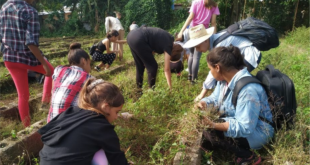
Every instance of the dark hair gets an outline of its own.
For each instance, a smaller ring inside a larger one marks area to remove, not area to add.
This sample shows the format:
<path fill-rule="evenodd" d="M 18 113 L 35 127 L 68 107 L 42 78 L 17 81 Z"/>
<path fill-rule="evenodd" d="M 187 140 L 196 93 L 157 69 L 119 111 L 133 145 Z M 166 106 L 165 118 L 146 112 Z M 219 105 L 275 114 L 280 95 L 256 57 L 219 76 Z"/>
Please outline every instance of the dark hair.
<path fill-rule="evenodd" d="M 81 44 L 79 43 L 71 43 L 69 49 L 70 49 L 68 55 L 68 60 L 70 65 L 79 65 L 80 63 L 81 58 L 84 58 L 86 60 L 90 59 L 89 55 L 82 49 L 81 48 Z"/>
<path fill-rule="evenodd" d="M 243 56 L 241 54 L 239 48 L 238 48 L 231 45 L 228 47 L 218 47 L 213 49 L 207 56 L 207 62 L 213 67 L 215 67 L 216 64 L 220 65 L 224 70 L 228 71 L 233 68 L 240 70 L 241 69 L 245 67 Z"/>
<path fill-rule="evenodd" d="M 119 35 L 118 31 L 114 30 L 113 30 L 109 32 L 108 33 L 106 36 L 108 39 L 112 37 L 113 36 L 118 37 L 116 36 L 120 36 Z"/>
<path fill-rule="evenodd" d="M 170 61 L 176 61 L 180 59 L 181 58 L 181 54 L 183 50 L 183 47 L 181 45 L 177 44 L 175 44 L 174 42 L 173 47 L 171 54 Z"/>
<path fill-rule="evenodd" d="M 107 112 L 103 112 L 97 109 L 100 103 L 107 103 L 109 106 L 114 107 L 118 107 L 124 104 L 124 98 L 119 89 L 116 85 L 113 84 L 99 79 L 100 80 L 93 78 L 89 78 L 85 83 L 79 94 L 79 98 L 78 105 L 79 107 L 87 110 L 91 110 L 104 115 L 109 115 Z"/>
<path fill-rule="evenodd" d="M 174 36 L 176 42 L 177 41 L 184 42 L 184 35 L 182 35 L 182 38 L 178 38 L 178 34 L 180 33 L 176 32 Z"/>
<path fill-rule="evenodd" d="M 136 24 L 135 20 L 134 22 L 133 20 L 132 24 Z"/>
<path fill-rule="evenodd" d="M 212 0 L 208 0 L 208 2 L 205 2 L 205 0 L 204 1 L 204 5 L 205 7 L 211 9 L 209 8 L 216 7 L 217 7 L 217 3 Z"/>

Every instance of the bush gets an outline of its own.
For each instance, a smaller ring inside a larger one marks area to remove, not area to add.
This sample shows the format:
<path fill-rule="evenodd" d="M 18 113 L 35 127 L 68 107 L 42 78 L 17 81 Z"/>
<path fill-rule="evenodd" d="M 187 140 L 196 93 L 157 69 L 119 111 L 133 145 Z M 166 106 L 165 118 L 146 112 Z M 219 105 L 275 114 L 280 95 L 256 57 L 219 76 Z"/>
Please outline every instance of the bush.
<path fill-rule="evenodd" d="M 137 21 L 135 22 L 140 25 L 145 24 L 149 26 L 158 27 L 165 29 L 169 29 L 170 27 L 170 22 L 172 11 L 171 9 L 172 1 L 168 0 L 130 0 L 125 7 L 125 14 L 126 16 L 124 26 L 125 29 L 128 30 L 128 28 L 133 21 Z"/>

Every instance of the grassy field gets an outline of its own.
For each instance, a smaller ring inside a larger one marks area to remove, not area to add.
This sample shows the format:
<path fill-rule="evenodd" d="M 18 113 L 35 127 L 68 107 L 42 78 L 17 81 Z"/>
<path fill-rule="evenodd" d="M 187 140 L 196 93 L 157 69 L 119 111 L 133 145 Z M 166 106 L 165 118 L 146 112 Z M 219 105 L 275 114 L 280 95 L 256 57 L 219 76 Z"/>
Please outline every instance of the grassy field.
<path fill-rule="evenodd" d="M 172 75 L 172 91 L 169 90 L 166 81 L 163 70 L 163 55 L 155 55 L 160 67 L 158 71 L 155 90 L 149 90 L 147 87 L 147 73 L 144 77 L 144 83 L 143 94 L 140 98 L 137 90 L 135 87 L 135 67 L 131 67 L 126 70 L 115 75 L 92 71 L 92 75 L 98 78 L 103 78 L 119 86 L 125 97 L 126 102 L 123 108 L 123 112 L 129 112 L 135 115 L 133 119 L 129 120 L 117 120 L 115 129 L 120 139 L 121 147 L 125 152 L 128 159 L 138 165 L 151 164 L 171 164 L 176 153 L 179 152 L 188 153 L 192 146 L 192 141 L 197 138 L 199 132 L 203 127 L 200 122 L 200 115 L 194 108 L 194 99 L 199 93 L 201 89 L 201 85 L 208 73 L 206 53 L 202 55 L 198 79 L 198 84 L 192 86 L 187 80 L 187 73 L 183 72 L 181 78 L 177 78 L 175 74 Z M 288 131 L 283 130 L 277 133 L 272 144 L 256 152 L 264 158 L 264 164 L 284 164 L 291 163 L 298 164 L 310 164 L 309 148 L 310 144 L 310 108 L 309 104 L 310 86 L 309 52 L 310 48 L 309 43 L 310 28 L 299 28 L 294 32 L 289 34 L 284 38 L 281 39 L 281 43 L 279 47 L 266 52 L 262 52 L 263 55 L 261 63 L 257 69 L 253 71 L 253 74 L 262 69 L 268 64 L 272 64 L 278 69 L 289 76 L 294 82 L 296 90 L 298 105 L 295 128 Z M 215 151 L 211 152 L 202 153 L 203 159 L 202 164 L 207 164 L 208 161 L 214 164 L 229 164 L 234 156 L 224 151 Z M 116 60 L 111 66 L 117 66 L 133 60 L 127 44 L 125 45 L 124 60 L 120 62 Z M 5 129 L 0 129 L 0 133 L 7 137 L 11 135 L 11 130 L 23 128 L 17 123 L 11 127 L 8 123 Z M 66 56 L 50 60 L 54 66 L 67 64 Z M 11 92 L 7 97 L 1 101 L 13 98 L 15 93 Z M 83 49 L 87 50 L 92 44 L 83 44 Z M 35 93 L 40 91 L 42 87 L 31 90 Z M 47 114 L 38 114 L 39 118 L 43 118 Z M 53 41 L 55 47 L 60 42 Z M 7 123 L 5 120 L 0 119 L 0 121 Z"/>

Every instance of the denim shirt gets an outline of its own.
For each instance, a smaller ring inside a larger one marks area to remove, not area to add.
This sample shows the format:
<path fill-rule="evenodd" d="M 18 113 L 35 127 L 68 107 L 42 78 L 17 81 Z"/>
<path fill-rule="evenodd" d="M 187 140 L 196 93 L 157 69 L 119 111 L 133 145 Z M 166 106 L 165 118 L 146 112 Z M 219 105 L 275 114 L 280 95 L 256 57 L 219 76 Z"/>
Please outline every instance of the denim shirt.
<path fill-rule="evenodd" d="M 219 108 L 220 112 L 225 114 L 226 116 L 224 120 L 229 123 L 229 127 L 227 131 L 228 132 L 224 132 L 225 136 L 233 138 L 237 138 L 242 137 L 247 139 L 249 144 L 252 149 L 259 149 L 270 141 L 274 134 L 274 130 L 272 126 L 258 119 L 259 115 L 260 116 L 272 122 L 272 114 L 268 103 L 268 99 L 265 91 L 263 87 L 259 84 L 251 83 L 243 87 L 239 93 L 237 100 L 237 104 L 236 109 L 232 103 L 232 98 L 233 90 L 238 80 L 242 78 L 242 77 L 251 76 L 246 67 L 245 68 L 236 73 L 229 84 L 223 81 L 218 83 L 214 91 L 210 96 L 205 98 L 201 100 L 207 103 L 207 107 L 213 105 Z M 227 97 L 223 102 L 224 91 L 228 91 Z M 226 90 L 229 88 L 231 90 Z"/>

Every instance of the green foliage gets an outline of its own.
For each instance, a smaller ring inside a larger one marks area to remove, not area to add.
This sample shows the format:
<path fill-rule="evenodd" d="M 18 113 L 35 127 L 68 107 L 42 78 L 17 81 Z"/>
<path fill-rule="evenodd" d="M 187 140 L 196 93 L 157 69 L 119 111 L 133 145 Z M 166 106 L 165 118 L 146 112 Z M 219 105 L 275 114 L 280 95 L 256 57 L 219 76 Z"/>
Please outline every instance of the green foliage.
<path fill-rule="evenodd" d="M 169 29 L 170 27 L 170 20 L 172 12 L 171 8 L 172 2 L 169 0 L 131 0 L 126 4 L 125 9 L 125 14 L 126 14 L 124 27 L 129 27 L 132 22 L 136 20 L 136 23 L 140 25 L 145 24 L 149 26 L 159 27 L 165 29 Z"/>
<path fill-rule="evenodd" d="M 81 35 L 90 34 L 93 32 L 89 32 L 84 29 L 82 21 L 79 18 L 79 14 L 78 16 L 77 11 L 74 11 L 69 17 L 68 21 L 65 20 L 64 13 L 63 11 L 58 12 L 58 11 L 50 14 L 46 20 L 44 20 L 44 25 L 46 26 L 43 26 L 41 32 L 40 30 L 40 35 L 46 37 L 65 36 L 74 36 Z"/>
<path fill-rule="evenodd" d="M 16 131 L 15 130 L 11 130 L 11 135 L 12 139 L 16 139 L 17 138 Z"/>

